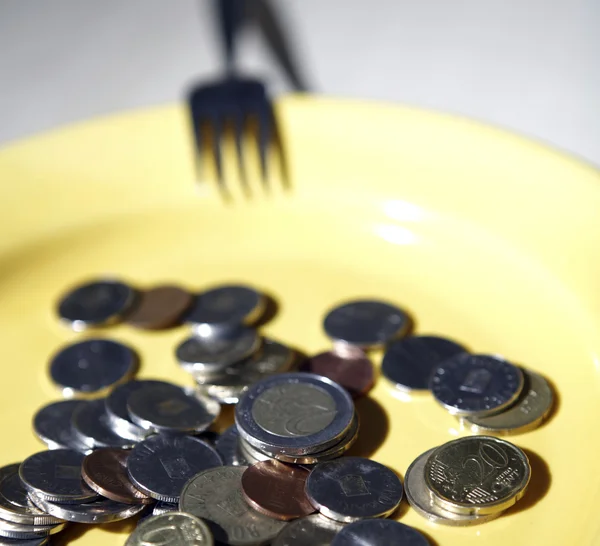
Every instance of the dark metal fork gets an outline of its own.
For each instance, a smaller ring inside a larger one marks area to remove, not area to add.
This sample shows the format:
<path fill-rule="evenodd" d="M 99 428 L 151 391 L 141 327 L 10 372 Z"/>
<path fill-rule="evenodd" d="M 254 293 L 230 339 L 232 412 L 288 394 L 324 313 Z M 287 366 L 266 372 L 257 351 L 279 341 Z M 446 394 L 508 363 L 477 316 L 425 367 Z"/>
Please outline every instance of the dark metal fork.
<path fill-rule="evenodd" d="M 214 164 L 219 188 L 224 198 L 229 199 L 230 195 L 223 172 L 222 144 L 227 134 L 232 133 L 235 143 L 239 172 L 245 194 L 250 197 L 250 189 L 244 167 L 244 135 L 252 130 L 256 137 L 260 163 L 261 176 L 264 188 L 269 189 L 267 160 L 269 148 L 273 145 L 280 154 L 280 163 L 284 165 L 282 148 L 276 125 L 276 121 L 271 100 L 263 83 L 257 79 L 241 77 L 236 71 L 234 58 L 236 34 L 246 15 L 245 0 L 216 0 L 215 4 L 221 29 L 226 65 L 226 73 L 223 79 L 196 87 L 190 92 L 188 100 L 194 132 L 199 168 L 206 157 L 208 148 Z M 282 178 L 285 187 L 289 184 L 288 178 L 284 171 Z"/>

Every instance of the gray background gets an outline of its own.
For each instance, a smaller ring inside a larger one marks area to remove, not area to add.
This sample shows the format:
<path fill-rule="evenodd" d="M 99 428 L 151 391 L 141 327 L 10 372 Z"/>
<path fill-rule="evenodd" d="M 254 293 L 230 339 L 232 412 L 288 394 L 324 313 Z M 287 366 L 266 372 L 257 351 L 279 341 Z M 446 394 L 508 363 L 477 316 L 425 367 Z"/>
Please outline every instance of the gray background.
<path fill-rule="evenodd" d="M 325 94 L 399 102 L 459 114 L 495 124 L 541 140 L 600 165 L 600 0 L 275 0 L 296 41 L 297 55 L 314 90 Z M 220 53 L 206 0 L 0 0 L 0 144 L 91 116 L 178 101 L 187 83 L 219 73 Z M 247 31 L 243 40 L 242 65 L 263 75 L 277 92 L 288 89 L 259 36 Z"/>

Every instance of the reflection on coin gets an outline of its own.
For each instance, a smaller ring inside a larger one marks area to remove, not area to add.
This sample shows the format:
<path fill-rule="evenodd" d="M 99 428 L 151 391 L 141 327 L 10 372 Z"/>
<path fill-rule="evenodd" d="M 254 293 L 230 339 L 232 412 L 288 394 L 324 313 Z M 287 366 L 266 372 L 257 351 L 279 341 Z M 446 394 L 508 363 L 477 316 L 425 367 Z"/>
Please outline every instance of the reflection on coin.
<path fill-rule="evenodd" d="M 37 436 L 51 449 L 65 448 L 83 452 L 89 450 L 89 447 L 84 444 L 78 439 L 71 426 L 73 411 L 85 402 L 74 400 L 66 400 L 49 404 L 41 408 L 36 414 L 33 421 L 33 427 Z"/>
<path fill-rule="evenodd" d="M 81 331 L 89 327 L 106 326 L 120 321 L 131 306 L 135 299 L 135 292 L 132 288 L 121 282 L 112 280 L 94 281 L 78 286 L 63 297 L 60 301 L 57 309 L 59 317 L 77 331 Z"/>
<path fill-rule="evenodd" d="M 344 526 L 331 542 L 331 546 L 377 546 L 381 545 L 424 546 L 430 546 L 430 543 L 423 534 L 413 528 L 396 521 L 376 519 L 367 519 Z"/>
<path fill-rule="evenodd" d="M 183 341 L 176 349 L 176 357 L 183 369 L 191 373 L 200 373 L 220 371 L 229 366 L 240 362 L 258 350 L 261 341 L 256 329 L 241 327 L 227 333 L 227 335 L 203 337 L 193 336 Z"/>
<path fill-rule="evenodd" d="M 120 503 L 104 498 L 100 498 L 96 500 L 89 502 L 77 504 L 62 504 L 49 501 L 36 494 L 30 493 L 30 497 L 32 501 L 37 507 L 54 516 L 62 519 L 68 521 L 92 524 L 96 524 L 107 523 L 127 519 L 139 513 L 146 508 L 144 505 L 132 505 Z"/>
<path fill-rule="evenodd" d="M 268 543 L 283 529 L 286 523 L 263 515 L 252 509 L 244 500 L 242 492 L 241 479 L 246 467 L 225 466 L 207 470 L 196 475 L 186 484 L 182 492 L 179 507 L 181 511 L 189 513 L 201 518 L 207 523 L 213 534 L 216 542 L 221 542 L 235 546 L 248 546 Z"/>
<path fill-rule="evenodd" d="M 153 330 L 168 328 L 178 324 L 185 311 L 190 307 L 194 300 L 193 296 L 184 289 L 174 286 L 159 286 L 140 293 L 136 304 L 128 314 L 126 319 L 127 323 L 139 328 Z"/>
<path fill-rule="evenodd" d="M 471 526 L 489 521 L 500 515 L 500 512 L 483 515 L 470 515 L 458 514 L 451 512 L 445 510 L 433 501 L 431 497 L 431 493 L 425 483 L 424 476 L 424 469 L 426 461 L 435 450 L 435 448 L 420 455 L 409 467 L 405 475 L 405 490 L 407 499 L 410 505 L 423 517 L 433 523 L 441 524 L 451 526 Z"/>
<path fill-rule="evenodd" d="M 331 310 L 324 319 L 324 329 L 329 338 L 335 341 L 339 341 L 365 348 L 380 346 L 401 335 L 408 330 L 410 322 L 408 317 L 402 310 L 385 302 L 373 300 L 357 300 L 346 303 Z"/>
<path fill-rule="evenodd" d="M 127 408 L 128 397 L 135 391 L 145 386 L 164 384 L 162 381 L 146 380 L 132 380 L 115 387 L 105 400 L 106 411 L 110 425 L 116 433 L 125 438 L 136 441 L 141 441 L 148 435 L 148 431 L 138 426 L 131 421 Z"/>
<path fill-rule="evenodd" d="M 131 393 L 128 398 L 127 405 L 128 412 L 132 421 L 144 429 L 166 433 L 197 433 L 208 429 L 218 416 L 221 408 L 218 402 L 202 396 L 192 390 L 188 391 L 174 385 L 166 383 L 145 385 Z"/>
<path fill-rule="evenodd" d="M 130 453 L 122 449 L 104 448 L 95 451 L 85 457 L 82 466 L 82 476 L 87 485 L 99 494 L 114 501 L 127 504 L 148 504 L 154 502 L 152 498 L 135 487 L 129 477 L 127 470 L 127 460 Z"/>
<path fill-rule="evenodd" d="M 292 521 L 280 532 L 272 543 L 272 546 L 330 546 L 332 539 L 342 528 L 343 524 L 336 522 L 318 514 L 315 514 Z"/>
<path fill-rule="evenodd" d="M 61 387 L 63 395 L 68 398 L 77 395 L 102 395 L 108 388 L 125 380 L 134 373 L 137 362 L 137 356 L 133 350 L 127 346 L 114 341 L 103 339 L 90 339 L 67 346 L 59 351 L 52 359 L 50 366 L 50 374 L 54 383 Z"/>
<path fill-rule="evenodd" d="M 75 503 L 88 502 L 95 499 L 98 495 L 85 484 L 81 477 L 81 466 L 85 455 L 75 451 L 66 449 L 58 449 L 36 453 L 24 460 L 19 469 L 19 475 L 25 487 L 29 493 L 34 493 L 46 499 L 63 503 Z"/>
<path fill-rule="evenodd" d="M 80 442 L 92 449 L 110 447 L 115 447 L 124 448 L 133 446 L 135 442 L 123 438 L 115 433 L 110 427 L 105 408 L 105 402 L 102 398 L 98 400 L 85 401 L 73 412 L 72 421 L 72 427 L 75 435 Z"/>
<path fill-rule="evenodd" d="M 148 519 L 139 525 L 126 541 L 125 546 L 167 545 L 172 546 L 212 546 L 214 542 L 210 530 L 202 520 L 190 514 L 179 512 L 171 512 Z"/>
<path fill-rule="evenodd" d="M 542 376 L 529 370 L 523 369 L 525 380 L 523 392 L 515 404 L 501 413 L 486 417 L 465 417 L 462 422 L 473 432 L 480 433 L 507 434 L 506 435 L 523 433 L 533 429 L 540 425 L 548 415 L 552 408 L 554 395 L 551 387 L 547 380 Z"/>
<path fill-rule="evenodd" d="M 6 475 L 0 481 L 0 521 L 3 520 L 26 525 L 51 525 L 63 522 L 49 515 L 30 505 L 28 501 L 28 494 L 19 477 L 18 472 L 18 465 L 11 465 L 12 471 L 11 475 Z"/>
<path fill-rule="evenodd" d="M 350 522 L 366 518 L 386 517 L 398 507 L 403 493 L 402 483 L 393 471 L 379 463 L 362 457 L 344 457 L 339 459 L 318 464 L 309 475 L 306 486 L 306 492 L 310 502 L 324 515 L 339 522 Z"/>
<path fill-rule="evenodd" d="M 452 414 L 470 416 L 474 415 L 480 417 L 497 413 L 510 406 L 519 396 L 523 388 L 524 378 L 521 369 L 506 361 L 494 356 L 461 353 L 445 361 L 434 369 L 430 383 L 430 387 L 436 400 Z"/>
<path fill-rule="evenodd" d="M 172 512 L 178 512 L 178 503 L 169 503 L 158 501 L 154 506 L 152 511 L 152 515 L 156 516 L 161 515 Z"/>
<path fill-rule="evenodd" d="M 244 393 L 235 409 L 235 418 L 239 433 L 247 442 L 262 451 L 274 453 L 280 452 L 289 455 L 301 455 L 323 450 L 339 442 L 352 423 L 354 416 L 354 405 L 350 396 L 343 387 L 324 377 L 306 373 L 288 373 L 275 375 L 252 386 Z"/>
<path fill-rule="evenodd" d="M 41 537 L 29 539 L 16 539 L 5 537 L 0 537 L 0 546 L 44 546 L 48 544 L 50 539 L 49 535 L 44 537 Z"/>
<path fill-rule="evenodd" d="M 285 521 L 309 515 L 315 511 L 305 494 L 305 483 L 310 471 L 301 467 L 289 465 L 273 460 L 257 463 L 247 468 L 242 476 L 242 491 L 247 502 L 256 510 L 268 516 Z"/>
<path fill-rule="evenodd" d="M 318 354 L 304 361 L 300 367 L 300 371 L 312 373 L 326 377 L 336 382 L 348 390 L 354 399 L 367 393 L 373 385 L 374 379 L 374 370 L 372 362 L 364 353 L 343 357 L 333 351 Z"/>
<path fill-rule="evenodd" d="M 238 447 L 239 434 L 237 428 L 234 424 L 227 429 L 220 435 L 215 444 L 215 448 L 221 457 L 225 465 L 233 465 L 237 466 L 236 461 L 236 454 Z"/>
<path fill-rule="evenodd" d="M 446 510 L 461 514 L 489 514 L 504 510 L 514 504 L 523 496 L 529 482 L 531 469 L 526 455 L 519 448 L 504 440 L 488 436 L 474 436 L 451 441 L 437 448 L 426 461 L 424 471 L 425 485 L 431 490 L 434 501 Z"/>
<path fill-rule="evenodd" d="M 429 389 L 429 381 L 433 370 L 444 361 L 467 350 L 464 347 L 448 339 L 432 336 L 411 336 L 392 342 L 387 348 L 382 363 L 381 369 L 383 376 L 397 388 L 402 391 L 425 390 Z"/>
<path fill-rule="evenodd" d="M 46 536 L 60 532 L 65 528 L 66 524 L 65 522 L 52 525 L 26 525 L 4 521 L 0 521 L 0 537 L 19 539 L 31 539 Z"/>
<path fill-rule="evenodd" d="M 197 296 L 195 301 L 186 315 L 186 322 L 196 326 L 200 334 L 204 325 L 208 331 L 212 327 L 221 328 L 234 327 L 244 324 L 251 324 L 259 318 L 264 310 L 266 301 L 263 295 L 250 287 L 241 285 L 226 285 L 206 291 Z"/>
<path fill-rule="evenodd" d="M 192 477 L 203 470 L 222 465 L 221 458 L 215 449 L 199 439 L 187 436 L 173 436 L 157 435 L 149 438 L 137 444 L 130 454 L 127 463 L 130 478 L 138 489 L 158 500 L 173 503 L 178 501 L 182 487 Z"/>

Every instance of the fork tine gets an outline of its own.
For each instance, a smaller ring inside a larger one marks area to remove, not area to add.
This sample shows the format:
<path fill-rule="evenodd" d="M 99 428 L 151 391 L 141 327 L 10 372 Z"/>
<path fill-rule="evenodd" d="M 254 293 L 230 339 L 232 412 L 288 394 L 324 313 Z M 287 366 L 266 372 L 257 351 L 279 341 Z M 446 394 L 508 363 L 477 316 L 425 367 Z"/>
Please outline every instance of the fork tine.
<path fill-rule="evenodd" d="M 264 186 L 267 191 L 269 189 L 268 182 L 267 155 L 273 136 L 273 128 L 274 118 L 272 108 L 270 102 L 266 102 L 256 109 L 258 138 L 259 155 L 260 161 L 262 180 Z"/>
<path fill-rule="evenodd" d="M 230 195 L 223 175 L 222 156 L 221 146 L 224 133 L 224 124 L 222 119 L 217 115 L 211 115 L 209 119 L 211 130 L 211 140 L 213 161 L 214 163 L 219 190 L 226 199 L 230 199 Z"/>
<path fill-rule="evenodd" d="M 242 111 L 237 111 L 231 118 L 231 122 L 236 149 L 237 160 L 238 164 L 238 170 L 241 182 L 242 188 L 246 197 L 251 198 L 251 193 L 245 167 L 243 148 L 244 126 L 244 121 Z"/>

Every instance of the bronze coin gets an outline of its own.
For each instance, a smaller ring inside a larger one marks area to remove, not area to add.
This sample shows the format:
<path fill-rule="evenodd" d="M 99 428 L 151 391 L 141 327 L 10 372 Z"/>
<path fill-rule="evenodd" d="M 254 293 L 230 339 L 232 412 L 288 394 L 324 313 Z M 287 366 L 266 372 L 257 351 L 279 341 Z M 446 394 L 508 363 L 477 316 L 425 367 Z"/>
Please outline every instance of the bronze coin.
<path fill-rule="evenodd" d="M 130 480 L 127 471 L 127 459 L 130 451 L 116 448 L 102 448 L 94 451 L 85 457 L 82 466 L 82 478 L 91 489 L 103 496 L 114 501 L 127 504 L 150 504 L 155 500 L 136 488 Z"/>
<path fill-rule="evenodd" d="M 286 464 L 273 460 L 267 460 L 248 467 L 242 475 L 242 489 L 244 497 L 249 504 L 257 511 L 272 518 L 285 521 L 309 515 L 315 511 L 305 493 L 305 484 L 310 472 L 304 468 Z"/>
<path fill-rule="evenodd" d="M 341 354 L 337 351 L 331 351 L 318 354 L 304 361 L 300 367 L 300 371 L 317 374 L 328 378 L 336 382 L 347 390 L 351 394 L 353 398 L 357 398 L 367 393 L 373 385 L 374 379 L 374 368 L 370 359 L 361 351 L 360 353 L 354 352 Z"/>
<path fill-rule="evenodd" d="M 159 286 L 148 290 L 140 292 L 137 304 L 128 315 L 126 321 L 129 324 L 144 329 L 149 329 L 154 330 L 168 328 L 179 324 L 184 313 L 190 307 L 194 300 L 194 296 L 185 290 L 175 286 Z"/>

